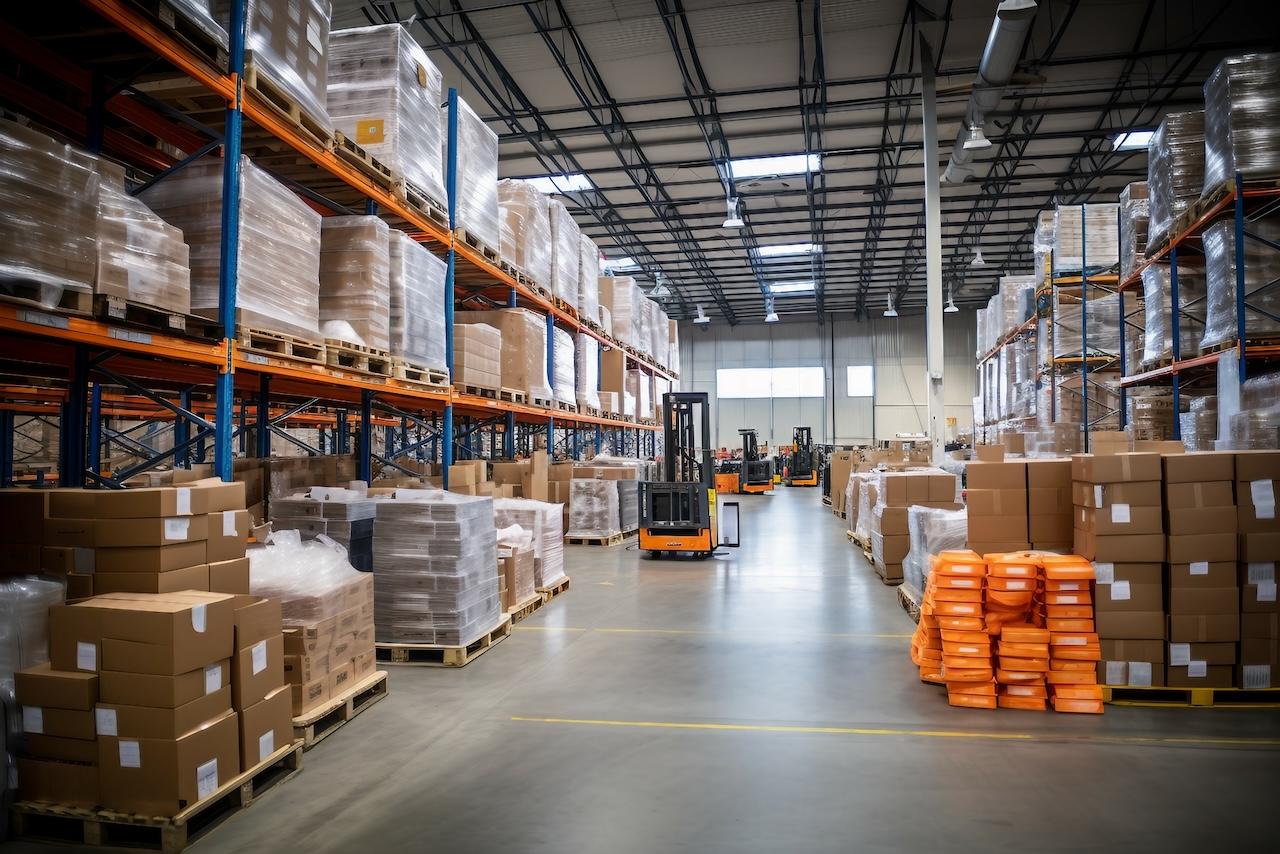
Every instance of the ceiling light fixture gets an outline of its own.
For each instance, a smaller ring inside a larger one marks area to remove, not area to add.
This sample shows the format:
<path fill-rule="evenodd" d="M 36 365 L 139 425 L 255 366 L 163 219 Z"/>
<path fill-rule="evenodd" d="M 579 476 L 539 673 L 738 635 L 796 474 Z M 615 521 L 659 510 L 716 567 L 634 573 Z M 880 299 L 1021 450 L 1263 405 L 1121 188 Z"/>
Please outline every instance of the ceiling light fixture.
<path fill-rule="evenodd" d="M 894 318 L 898 317 L 898 313 L 895 308 L 893 295 L 891 292 L 888 296 L 888 304 L 886 309 L 883 314 L 884 317 Z"/>
<path fill-rule="evenodd" d="M 744 222 L 741 215 L 741 205 L 739 197 L 728 197 L 726 203 L 727 215 L 722 227 L 726 229 L 740 229 L 744 227 Z"/>
<path fill-rule="evenodd" d="M 775 310 L 773 298 L 771 296 L 765 298 L 765 307 L 766 311 L 765 320 L 766 323 L 773 323 L 778 321 L 778 316 Z"/>
<path fill-rule="evenodd" d="M 967 150 L 975 150 L 984 149 L 992 147 L 992 143 L 985 135 L 981 126 L 977 124 L 971 124 L 968 129 L 967 137 L 963 144 L 963 148 Z"/>
<path fill-rule="evenodd" d="M 660 271 L 655 274 L 655 285 L 648 295 L 651 299 L 657 299 L 670 296 L 671 292 L 666 283 L 667 279 L 666 275 Z"/>
<path fill-rule="evenodd" d="M 944 313 L 958 313 L 959 309 L 954 302 L 954 296 L 949 292 L 947 305 L 943 309 Z"/>
<path fill-rule="evenodd" d="M 524 179 L 541 192 L 549 194 L 582 191 L 591 189 L 592 185 L 590 180 L 584 173 L 564 173 L 556 175 L 550 175 Z"/>
<path fill-rule="evenodd" d="M 697 316 L 693 319 L 693 323 L 701 325 L 705 325 L 710 323 L 710 318 L 705 313 L 703 308 L 700 304 L 696 306 Z"/>
<path fill-rule="evenodd" d="M 773 295 L 795 295 L 813 293 L 815 289 L 814 281 L 797 281 L 793 282 L 773 283 L 769 285 L 769 292 Z"/>
<path fill-rule="evenodd" d="M 974 256 L 970 263 L 970 267 L 985 267 L 986 263 L 982 255 L 981 250 L 979 247 L 975 252 Z"/>

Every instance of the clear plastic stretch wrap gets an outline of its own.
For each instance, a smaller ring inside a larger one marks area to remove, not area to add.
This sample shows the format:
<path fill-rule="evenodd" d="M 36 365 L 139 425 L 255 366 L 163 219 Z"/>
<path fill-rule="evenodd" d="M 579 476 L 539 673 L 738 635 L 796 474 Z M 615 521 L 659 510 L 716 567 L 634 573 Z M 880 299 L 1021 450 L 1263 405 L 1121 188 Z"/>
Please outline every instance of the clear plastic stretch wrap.
<path fill-rule="evenodd" d="M 639 501 L 638 494 L 639 480 L 616 480 L 617 485 L 619 508 L 619 523 L 621 530 L 625 532 L 638 530 L 639 524 Z"/>
<path fill-rule="evenodd" d="M 589 334 L 579 332 L 575 337 L 575 393 L 578 404 L 600 409 L 600 399 L 598 391 L 599 381 L 599 342 Z"/>
<path fill-rule="evenodd" d="M 546 324 L 544 317 L 526 309 L 510 308 L 497 311 L 455 313 L 455 324 L 469 324 L 480 323 L 496 326 L 501 331 L 501 387 L 527 392 L 530 396 L 548 400 L 552 398 L 552 390 L 548 384 Z M 568 388 L 574 388 L 571 381 Z"/>
<path fill-rule="evenodd" d="M 509 179 L 498 181 L 498 191 L 500 226 L 500 255 L 525 273 L 535 284 L 550 289 L 552 282 L 552 242 L 548 197 L 529 182 Z"/>
<path fill-rule="evenodd" d="M 1218 432 L 1218 415 L 1217 396 L 1211 394 L 1201 397 L 1191 398 L 1187 411 L 1179 413 L 1180 431 L 1184 446 L 1187 451 L 1214 451 Z"/>
<path fill-rule="evenodd" d="M 678 321 L 668 318 L 668 350 L 669 356 L 666 364 L 669 370 L 678 375 L 680 372 L 680 353 L 678 325 Z"/>
<path fill-rule="evenodd" d="M 458 385 L 474 386 L 496 391 L 503 386 L 502 369 L 503 352 L 501 331 L 495 327 L 480 323 L 456 324 L 454 331 L 454 351 L 453 382 Z"/>
<path fill-rule="evenodd" d="M 375 630 L 378 641 L 458 645 L 465 645 L 493 629 L 502 619 L 497 572 L 497 547 L 494 504 L 492 498 L 429 490 L 424 490 L 378 504 L 374 536 Z"/>
<path fill-rule="evenodd" d="M 653 404 L 651 398 L 651 381 L 649 375 L 637 369 L 626 370 L 626 392 L 635 402 L 635 408 L 634 415 L 639 418 L 653 418 Z"/>
<path fill-rule="evenodd" d="M 1056 214 L 1055 210 L 1043 210 L 1038 213 L 1035 226 L 1032 245 L 1035 282 L 1037 288 L 1045 284 L 1045 279 L 1048 266 L 1048 260 L 1054 249 L 1054 242 Z"/>
<path fill-rule="evenodd" d="M 329 40 L 327 105 L 334 127 L 439 205 L 446 199 L 442 169 L 444 137 L 439 106 L 443 100 L 442 75 L 406 28 L 397 23 L 333 31 Z"/>
<path fill-rule="evenodd" d="M 572 537 L 607 537 L 620 532 L 619 523 L 620 518 L 618 484 L 617 480 L 574 478 L 570 482 L 569 529 L 566 535 Z"/>
<path fill-rule="evenodd" d="M 1087 321 L 1088 349 L 1090 354 L 1119 355 L 1119 294 L 1097 296 L 1091 294 L 1087 307 Z M 1078 302 L 1058 302 L 1054 309 L 1053 345 L 1055 358 L 1081 355 L 1084 347 L 1082 319 L 1083 305 Z"/>
<path fill-rule="evenodd" d="M 383 350 L 389 349 L 390 302 L 389 271 L 389 227 L 377 216 L 333 216 L 321 218 L 321 234 L 319 315 L 323 337 Z"/>
<path fill-rule="evenodd" d="M 99 186 L 98 263 L 95 293 L 118 297 L 173 312 L 186 314 L 190 312 L 190 284 L 189 251 L 180 229 L 167 224 L 140 200 L 130 195 L 112 181 L 102 180 Z"/>
<path fill-rule="evenodd" d="M 298 530 L 273 531 L 268 546 L 249 550 L 250 566 L 250 588 L 253 595 L 280 600 L 284 626 L 301 626 L 310 625 L 336 615 L 349 607 L 352 592 L 368 584 L 368 577 L 353 568 L 348 560 L 345 548 L 328 537 L 304 540 Z"/>
<path fill-rule="evenodd" d="M 551 279 L 547 286 L 559 298 L 573 305 L 578 303 L 579 279 L 581 272 L 582 235 L 579 227 L 562 202 L 554 198 L 547 201 L 551 241 Z"/>
<path fill-rule="evenodd" d="M 237 313 L 245 325 L 315 340 L 319 335 L 319 282 L 321 217 L 302 202 L 300 198 L 256 166 L 246 156 L 241 158 L 241 194 L 237 297 Z M 218 307 L 221 224 L 222 164 L 219 159 L 205 158 L 160 181 L 141 194 L 143 200 L 168 223 L 181 229 L 190 250 L 192 311 L 199 313 L 216 312 Z"/>
<path fill-rule="evenodd" d="M 519 498 L 494 498 L 493 502 L 496 525 L 503 526 L 518 525 L 533 532 L 533 546 L 535 557 L 535 579 L 537 588 L 551 586 L 564 577 L 564 538 L 562 505 Z"/>
<path fill-rule="evenodd" d="M 70 147 L 36 131 L 7 120 L 0 120 L 0 275 L 0 293 L 18 295 L 52 308 L 58 305 L 65 289 L 87 293 L 93 291 L 98 253 L 96 244 L 99 176 L 82 158 L 76 157 Z"/>
<path fill-rule="evenodd" d="M 552 384 L 554 397 L 560 401 L 571 404 L 576 403 L 576 387 L 575 383 L 576 361 L 574 334 L 557 327 L 553 331 L 553 351 L 554 355 Z"/>
<path fill-rule="evenodd" d="M 882 480 L 882 474 L 878 472 L 868 472 L 861 482 L 857 500 L 857 520 L 854 534 L 865 543 L 869 538 L 872 528 L 876 521 L 872 514 L 872 510 L 878 503 L 878 494 Z"/>
<path fill-rule="evenodd" d="M 1134 182 L 1127 185 L 1120 194 L 1119 211 L 1119 231 L 1121 244 L 1120 251 L 1119 269 L 1121 281 L 1125 281 L 1145 254 L 1148 238 L 1150 211 L 1150 201 L 1148 197 L 1148 184 L 1144 182 Z"/>
<path fill-rule="evenodd" d="M 1170 284 L 1170 266 L 1166 263 L 1152 263 L 1144 269 L 1142 275 L 1145 315 L 1144 347 L 1142 361 L 1145 367 L 1173 358 L 1172 306 Z M 1205 303 L 1205 274 L 1203 270 L 1179 265 L 1178 276 L 1179 304 L 1179 358 L 1185 358 L 1199 353 L 1204 327 Z M 1092 314 L 1090 315 L 1090 332 L 1092 337 Z"/>
<path fill-rule="evenodd" d="M 1053 266 L 1055 274 L 1080 273 L 1083 264 L 1087 264 L 1089 272 L 1110 268 L 1118 263 L 1118 203 L 1056 206 L 1053 249 Z"/>
<path fill-rule="evenodd" d="M 396 228 L 389 233 L 390 293 L 390 353 L 420 368 L 445 369 L 447 364 L 444 310 L 446 263 L 433 254 L 424 246 Z M 494 358 L 497 358 L 498 347 L 495 341 Z"/>
<path fill-rule="evenodd" d="M 643 296 L 633 277 L 623 276 L 621 277 L 601 277 L 599 281 L 601 306 L 608 309 L 613 336 L 624 343 L 634 347 L 639 337 L 640 319 L 638 300 Z"/>
<path fill-rule="evenodd" d="M 214 39 L 224 50 L 228 48 L 227 22 L 226 18 L 215 19 L 212 0 L 166 0 L 176 12 L 190 22 L 207 35 Z"/>
<path fill-rule="evenodd" d="M 1239 385 L 1238 359 L 1224 359 L 1219 362 L 1219 402 L 1223 400 L 1223 387 L 1232 382 L 1238 383 L 1238 406 L 1224 405 L 1220 406 L 1220 417 L 1226 421 L 1226 438 L 1217 443 L 1217 450 L 1280 449 L 1280 372 L 1251 377 Z"/>
<path fill-rule="evenodd" d="M 1167 388 L 1135 388 L 1129 390 L 1126 397 L 1128 409 L 1128 419 L 1127 426 L 1131 438 L 1146 440 L 1165 440 L 1172 436 L 1175 417 L 1175 412 L 1171 390 Z"/>
<path fill-rule="evenodd" d="M 245 37 L 246 59 L 252 58 L 252 64 L 258 74 L 265 74 L 286 93 L 311 120 L 331 132 L 333 126 L 327 111 L 327 57 L 332 3 L 328 0 L 247 0 Z M 230 0 L 213 0 L 218 20 L 229 22 Z"/>
<path fill-rule="evenodd" d="M 0 709 L 5 713 L 0 725 L 0 733 L 6 745 L 12 745 L 22 731 L 22 713 L 15 701 L 14 675 L 16 671 L 48 661 L 48 614 L 50 606 L 62 603 L 65 598 L 65 585 L 60 579 L 31 575 L 0 578 Z M 0 779 L 0 794 L 12 786 L 13 780 L 7 776 Z"/>
<path fill-rule="evenodd" d="M 602 303 L 599 307 L 599 323 L 605 335 L 613 335 L 612 316 L 608 307 Z"/>
<path fill-rule="evenodd" d="M 1247 179 L 1280 175 L 1280 94 L 1280 52 L 1229 57 L 1220 62 L 1204 84 L 1205 117 L 1204 122 L 1205 151 L 1204 192 L 1211 192 L 1224 182 L 1233 180 L 1238 171 Z"/>
<path fill-rule="evenodd" d="M 1207 347 L 1235 341 L 1237 337 L 1236 283 L 1237 279 L 1234 221 L 1225 218 L 1214 223 L 1205 230 L 1203 237 L 1208 295 L 1206 320 L 1203 344 Z M 1245 239 L 1244 246 L 1245 339 L 1280 337 L 1280 322 L 1266 315 L 1280 316 L 1280 289 L 1274 284 L 1280 276 L 1280 253 L 1256 240 Z M 1280 242 L 1280 216 L 1269 216 L 1250 222 L 1247 227 L 1250 233 L 1269 241 Z"/>
<path fill-rule="evenodd" d="M 594 241 L 585 233 L 580 235 L 579 275 L 576 305 L 581 318 L 595 320 L 599 314 L 599 299 L 600 253 Z"/>
<path fill-rule="evenodd" d="M 918 593 L 923 591 L 924 579 L 928 569 L 929 557 L 945 550 L 965 549 L 967 541 L 967 509 L 951 510 L 918 506 L 910 506 L 907 512 L 910 549 L 903 561 L 903 584 Z"/>
<path fill-rule="evenodd" d="M 500 250 L 499 208 L 497 188 L 498 180 L 498 137 L 479 117 L 463 99 L 458 98 L 458 139 L 456 221 L 472 237 L 495 251 Z M 442 121 L 447 129 L 448 110 L 447 104 L 442 110 Z"/>
<path fill-rule="evenodd" d="M 1149 240 L 1154 244 L 1167 234 L 1174 221 L 1200 194 L 1204 183 L 1205 149 L 1204 141 L 1205 111 L 1190 111 L 1166 115 L 1151 139 L 1148 148 L 1148 182 L 1150 206 Z"/>
<path fill-rule="evenodd" d="M 1000 314 L 998 323 L 997 338 L 1010 333 L 1029 316 L 1027 301 L 1027 294 L 1035 294 L 1035 280 L 1033 275 L 1010 275 L 1001 277 L 998 292 Z"/>

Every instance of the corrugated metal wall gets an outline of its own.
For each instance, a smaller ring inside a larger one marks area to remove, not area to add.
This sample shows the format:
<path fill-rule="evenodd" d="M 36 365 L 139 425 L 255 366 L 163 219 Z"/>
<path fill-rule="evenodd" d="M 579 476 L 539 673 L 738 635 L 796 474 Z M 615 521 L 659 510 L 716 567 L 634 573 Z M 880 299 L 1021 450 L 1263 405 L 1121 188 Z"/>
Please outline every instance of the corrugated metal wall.
<path fill-rule="evenodd" d="M 733 447 L 738 444 L 738 427 L 754 427 L 771 446 L 790 441 L 793 426 L 811 426 L 816 443 L 861 444 L 873 439 L 891 439 L 898 432 L 922 432 L 927 424 L 924 317 L 916 316 L 859 322 L 844 316 L 834 316 L 824 326 L 813 322 L 781 322 L 773 324 L 712 325 L 704 329 L 690 324 L 681 324 L 682 390 L 706 391 L 712 396 L 713 432 L 718 446 Z M 801 367 L 823 366 L 826 376 L 826 393 L 823 399 L 716 399 L 716 369 L 729 368 Z M 974 362 L 975 322 L 973 311 L 944 315 L 944 397 L 948 416 L 955 417 L 960 430 L 971 429 L 973 396 L 977 393 Z M 848 398 L 846 365 L 868 365 L 875 368 L 875 398 Z"/>

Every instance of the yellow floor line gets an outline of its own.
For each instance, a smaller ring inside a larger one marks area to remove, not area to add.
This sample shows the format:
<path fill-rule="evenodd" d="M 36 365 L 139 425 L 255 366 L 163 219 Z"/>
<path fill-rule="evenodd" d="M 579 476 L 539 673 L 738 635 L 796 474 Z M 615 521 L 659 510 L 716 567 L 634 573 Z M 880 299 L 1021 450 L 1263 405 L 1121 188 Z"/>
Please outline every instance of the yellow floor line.
<path fill-rule="evenodd" d="M 511 721 L 550 724 L 631 728 L 805 734 L 816 734 L 989 740 L 1025 742 L 1048 741 L 1072 741 L 1098 744 L 1137 745 L 1248 747 L 1280 747 L 1280 739 L 1138 736 L 1100 736 L 1050 732 L 1032 733 L 954 731 L 940 730 L 784 725 L 637 721 L 593 719 L 576 719 L 512 716 Z"/>

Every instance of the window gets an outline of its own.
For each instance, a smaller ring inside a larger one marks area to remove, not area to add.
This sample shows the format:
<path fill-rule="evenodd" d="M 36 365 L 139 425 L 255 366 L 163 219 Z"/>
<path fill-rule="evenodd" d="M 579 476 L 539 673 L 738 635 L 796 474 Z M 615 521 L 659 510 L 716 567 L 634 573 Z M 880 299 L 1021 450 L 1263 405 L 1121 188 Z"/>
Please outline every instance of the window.
<path fill-rule="evenodd" d="M 1118 151 L 1144 150 L 1148 148 L 1151 139 L 1154 135 L 1154 131 L 1144 130 L 1136 130 L 1117 134 L 1112 137 L 1113 150 Z"/>
<path fill-rule="evenodd" d="M 779 244 L 759 246 L 756 252 L 757 256 L 762 258 L 788 256 L 821 253 L 823 248 L 810 243 L 801 243 L 797 244 Z"/>
<path fill-rule="evenodd" d="M 752 178 L 800 174 L 807 172 L 817 172 L 821 167 L 821 154 L 816 154 L 802 155 L 786 155 L 730 160 L 730 167 L 734 180 L 740 180 Z"/>
<path fill-rule="evenodd" d="M 541 192 L 549 194 L 587 190 L 593 188 L 590 180 L 585 174 L 579 173 L 563 174 L 525 179 Z"/>
<path fill-rule="evenodd" d="M 780 296 L 791 295 L 813 294 L 815 289 L 813 281 L 801 281 L 799 282 L 773 283 L 769 285 L 769 290 L 771 294 Z"/>
<path fill-rule="evenodd" d="M 822 367 L 797 367 L 791 368 L 735 369 L 717 369 L 717 397 L 723 399 L 766 398 L 820 398 L 824 396 L 825 375 Z"/>
<path fill-rule="evenodd" d="M 639 268 L 639 266 L 635 260 L 629 256 L 613 259 L 605 258 L 601 260 L 601 267 L 602 271 L 608 271 L 612 272 Z"/>
<path fill-rule="evenodd" d="M 872 365 L 848 365 L 847 370 L 847 397 L 872 397 L 874 389 L 874 370 Z"/>

